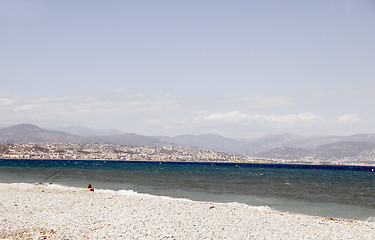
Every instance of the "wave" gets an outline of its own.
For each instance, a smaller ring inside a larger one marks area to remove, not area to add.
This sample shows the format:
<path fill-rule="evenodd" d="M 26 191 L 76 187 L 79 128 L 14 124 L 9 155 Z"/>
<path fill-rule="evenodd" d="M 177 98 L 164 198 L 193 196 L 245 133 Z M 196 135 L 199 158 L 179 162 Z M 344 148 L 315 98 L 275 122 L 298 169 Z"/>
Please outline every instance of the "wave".
<path fill-rule="evenodd" d="M 146 193 L 139 193 L 136 191 L 123 189 L 119 190 L 103 189 L 95 189 L 95 192 L 114 195 L 116 194 L 128 196 L 139 196 L 151 198 L 157 198 L 162 200 L 175 201 L 193 202 L 206 203 L 212 203 L 220 205 L 224 205 L 256 209 L 264 211 L 272 211 L 276 212 L 277 211 L 267 206 L 254 206 L 242 203 L 236 202 L 229 202 L 227 203 L 217 202 L 197 201 L 186 198 L 179 198 L 167 196 L 162 196 L 154 195 Z M 85 190 L 85 188 L 79 187 L 66 186 L 58 184 L 53 183 L 53 184 L 46 183 L 42 184 L 34 183 L 10 183 L 10 185 L 14 186 L 23 190 L 29 189 L 37 186 L 46 188 L 64 190 L 68 191 L 79 190 Z"/>
<path fill-rule="evenodd" d="M 220 205 L 224 205 L 242 207 L 267 211 L 276 211 L 271 208 L 267 206 L 254 206 L 242 203 L 234 202 L 225 203 L 217 202 L 213 202 L 199 201 L 193 200 L 186 198 L 179 198 L 167 196 L 163 196 L 155 195 L 144 193 L 139 193 L 135 191 L 131 190 L 120 190 L 114 191 L 116 190 L 102 189 L 95 190 L 103 193 L 118 194 L 130 196 L 136 196 L 134 195 L 145 197 L 157 198 L 162 200 L 175 201 L 193 202 L 208 203 L 214 203 Z"/>
<path fill-rule="evenodd" d="M 277 211 L 267 206 L 254 206 L 242 203 L 235 202 L 231 202 L 229 203 L 225 203 L 223 204 L 228 205 L 235 206 L 248 208 L 261 210 L 264 211 L 272 212 L 276 212 Z"/>
<path fill-rule="evenodd" d="M 349 211 L 343 212 L 345 213 L 339 216 L 334 216 L 334 214 L 330 214 L 322 213 L 321 209 L 328 209 L 338 208 L 333 211 L 342 211 L 345 206 L 327 205 L 319 205 L 318 203 L 310 205 L 308 209 L 296 208 L 292 209 L 275 209 L 270 207 L 266 205 L 253 205 L 234 201 L 232 202 L 209 201 L 204 201 L 194 200 L 187 198 L 182 198 L 167 196 L 159 195 L 155 195 L 147 193 L 140 193 L 136 191 L 129 189 L 114 190 L 108 189 L 103 189 L 97 188 L 94 192 L 112 195 L 137 196 L 147 198 L 156 198 L 161 200 L 170 201 L 196 202 L 201 203 L 244 208 L 256 209 L 261 211 L 272 212 L 288 212 L 293 213 L 313 216 L 328 217 L 333 217 L 338 218 L 359 220 L 374 223 L 375 221 L 375 217 L 373 209 L 367 210 L 369 209 L 362 209 L 357 207 Z M 27 191 L 29 189 L 37 187 L 40 187 L 48 189 L 54 189 L 62 191 L 89 191 L 83 187 L 79 187 L 67 186 L 53 183 L 53 184 L 46 183 L 42 184 L 34 183 L 0 183 L 1 185 L 4 184 L 13 186 L 18 189 Z M 355 214 L 361 213 L 361 217 L 352 217 L 354 210 Z"/>

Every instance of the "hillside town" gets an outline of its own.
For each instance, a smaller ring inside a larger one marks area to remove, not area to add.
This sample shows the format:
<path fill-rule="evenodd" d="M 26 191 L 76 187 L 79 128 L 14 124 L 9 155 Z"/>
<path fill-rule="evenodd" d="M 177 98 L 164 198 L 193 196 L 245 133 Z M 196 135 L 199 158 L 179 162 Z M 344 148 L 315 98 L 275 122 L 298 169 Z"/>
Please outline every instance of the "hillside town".
<path fill-rule="evenodd" d="M 178 146 L 164 146 L 160 147 L 140 146 L 130 146 L 106 144 L 97 144 L 65 143 L 45 144 L 19 143 L 11 144 L 5 143 L 0 145 L 0 159 L 50 159 L 73 160 L 102 160 L 125 161 L 163 161 L 186 162 L 221 162 L 244 163 L 259 163 L 286 164 L 290 163 L 295 164 L 317 164 L 366 165 L 345 161 L 320 161 L 316 159 L 310 159 L 289 160 L 278 158 L 265 158 L 237 155 L 203 149 L 194 149 Z"/>
<path fill-rule="evenodd" d="M 148 146 L 126 146 L 107 144 L 87 144 L 67 143 L 45 144 L 26 144 L 19 143 L 15 144 L 0 144 L 0 158 L 5 159 L 50 159 L 73 160 L 103 160 L 126 161 L 169 161 L 192 162 L 217 162 L 250 163 L 288 163 L 284 160 L 276 159 L 256 158 L 231 154 L 203 149 L 193 149 L 177 146 L 152 147 Z"/>
<path fill-rule="evenodd" d="M 130 161 L 175 161 L 198 162 L 253 162 L 257 160 L 247 157 L 201 149 L 197 150 L 176 146 L 151 147 L 147 146 L 125 146 L 106 144 L 86 144 L 68 143 L 46 144 L 22 144 L 0 144 L 0 158 L 23 159 L 51 159 L 74 160 L 107 160 Z"/>

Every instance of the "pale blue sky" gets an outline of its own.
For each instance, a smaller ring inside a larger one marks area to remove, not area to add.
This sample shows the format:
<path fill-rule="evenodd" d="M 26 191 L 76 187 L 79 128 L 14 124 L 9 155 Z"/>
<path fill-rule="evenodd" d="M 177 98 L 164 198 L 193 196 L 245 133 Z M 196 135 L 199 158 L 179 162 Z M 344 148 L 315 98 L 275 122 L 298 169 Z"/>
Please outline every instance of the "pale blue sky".
<path fill-rule="evenodd" d="M 0 0 L 0 126 L 21 123 L 33 123 L 43 127 L 85 126 L 92 128 L 117 128 L 123 131 L 149 135 L 166 135 L 215 133 L 231 137 L 249 137 L 290 132 L 306 135 L 332 134 L 343 135 L 375 131 L 375 0 L 313 0 L 204 1 L 56 1 Z"/>

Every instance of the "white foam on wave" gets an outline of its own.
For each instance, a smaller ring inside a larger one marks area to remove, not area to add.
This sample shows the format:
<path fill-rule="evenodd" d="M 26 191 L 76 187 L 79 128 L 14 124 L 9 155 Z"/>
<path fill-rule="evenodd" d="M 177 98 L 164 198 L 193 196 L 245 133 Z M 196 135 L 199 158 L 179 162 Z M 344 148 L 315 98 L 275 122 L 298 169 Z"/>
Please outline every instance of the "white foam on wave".
<path fill-rule="evenodd" d="M 62 185 L 56 184 L 46 184 L 41 186 L 44 186 L 48 188 L 58 189 L 63 190 L 80 190 L 83 188 L 75 187 L 70 187 Z"/>
<path fill-rule="evenodd" d="M 205 203 L 210 203 L 214 204 L 223 205 L 242 207 L 253 209 L 256 209 L 266 211 L 277 211 L 267 206 L 254 206 L 242 203 L 234 202 L 225 203 L 210 201 L 211 202 L 205 201 L 199 201 L 193 200 L 186 198 L 181 198 L 175 197 L 154 195 L 146 193 L 139 193 L 135 191 L 131 190 L 123 190 L 125 189 L 114 191 L 116 190 L 102 189 L 95 190 L 103 193 L 118 194 L 128 196 L 139 196 L 149 198 L 155 198 L 163 200 L 172 201 L 194 202 Z"/>
<path fill-rule="evenodd" d="M 146 195 L 150 197 L 153 197 L 158 198 L 163 200 L 174 201 L 192 202 L 207 203 L 225 206 L 233 206 L 245 208 L 262 210 L 263 211 L 274 212 L 277 210 L 274 210 L 271 208 L 267 206 L 254 206 L 243 203 L 233 202 L 226 203 L 211 201 L 201 201 L 193 200 L 186 198 L 178 198 L 166 196 L 157 196 L 149 194 L 143 194 L 141 195 Z"/>
<path fill-rule="evenodd" d="M 35 185 L 37 184 L 27 183 L 11 183 L 8 185 L 14 186 L 21 189 L 29 189 L 29 188 L 37 186 Z"/>
<path fill-rule="evenodd" d="M 120 190 L 116 192 L 123 195 L 130 195 L 132 196 L 137 195 L 141 194 L 136 191 L 132 190 Z"/>
<path fill-rule="evenodd" d="M 157 196 L 161 199 L 166 200 L 172 200 L 181 201 L 190 202 L 194 202 L 193 200 L 186 198 L 177 198 L 166 196 Z"/>
<path fill-rule="evenodd" d="M 273 211 L 271 212 L 277 211 L 267 206 L 254 206 L 242 203 L 235 202 L 231 202 L 229 203 L 224 203 L 227 205 L 233 206 L 244 207 L 253 209 L 257 209 L 265 211 Z"/>
<path fill-rule="evenodd" d="M 69 191 L 74 190 L 81 190 L 85 188 L 66 186 L 57 184 L 53 183 L 54 184 L 44 183 L 41 184 L 37 183 L 10 183 L 10 185 L 14 186 L 21 189 L 28 189 L 36 187 L 40 187 L 54 189 L 65 190 Z"/>
<path fill-rule="evenodd" d="M 166 196 L 161 196 L 143 193 L 138 193 L 134 191 L 130 190 L 119 190 L 118 193 L 126 195 L 135 195 L 140 196 L 153 198 L 157 198 L 162 200 L 173 201 L 193 202 L 206 203 L 208 203 L 226 206 L 234 206 L 260 210 L 272 212 L 270 211 L 277 211 L 267 206 L 254 206 L 243 203 L 233 202 L 226 203 L 210 201 L 211 202 L 205 201 L 201 201 L 193 200 L 186 198 L 182 198 Z"/>
<path fill-rule="evenodd" d="M 143 193 L 139 193 L 135 191 L 131 190 L 119 190 L 115 192 L 119 193 L 117 194 L 132 196 L 140 196 L 145 197 L 156 198 L 164 200 L 168 200 L 183 201 L 192 201 L 192 200 L 184 198 L 176 198 L 167 196 L 151 195 L 153 194 Z"/>
<path fill-rule="evenodd" d="M 371 222 L 371 223 L 375 222 L 375 216 L 371 216 L 370 218 L 369 216 L 366 220 L 367 222 Z"/>
<path fill-rule="evenodd" d="M 108 194 L 116 194 L 128 196 L 140 196 L 142 195 L 147 196 L 145 195 L 153 196 L 151 195 L 142 193 L 138 193 L 137 191 L 121 189 L 121 190 L 102 189 L 95 189 L 95 192 L 98 192 Z"/>
<path fill-rule="evenodd" d="M 199 201 L 193 200 L 186 198 L 182 198 L 166 196 L 162 196 L 154 195 L 146 193 L 139 193 L 136 191 L 123 189 L 119 190 L 101 189 L 95 189 L 95 193 L 96 192 L 107 194 L 112 194 L 110 195 L 116 194 L 128 196 L 138 196 L 150 198 L 157 198 L 163 200 L 174 201 L 193 202 L 208 203 L 222 205 L 241 207 L 266 211 L 270 211 L 274 212 L 277 211 L 267 206 L 254 206 L 243 203 L 236 202 L 232 202 L 226 203 L 210 201 L 211 202 L 205 201 Z M 28 189 L 37 186 L 55 189 L 64 190 L 81 190 L 86 188 L 80 187 L 72 187 L 56 184 L 51 184 L 43 183 L 45 184 L 19 183 L 10 183 L 19 188 L 24 189 Z M 366 221 L 371 221 L 371 222 L 375 221 L 375 218 L 370 219 Z"/>

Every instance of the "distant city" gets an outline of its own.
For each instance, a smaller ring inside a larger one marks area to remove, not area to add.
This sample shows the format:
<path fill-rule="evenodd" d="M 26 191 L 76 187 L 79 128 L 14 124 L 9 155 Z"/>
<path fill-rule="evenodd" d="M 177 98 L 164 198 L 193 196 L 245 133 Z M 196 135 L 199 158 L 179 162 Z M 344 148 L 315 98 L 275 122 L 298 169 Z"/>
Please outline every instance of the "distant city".
<path fill-rule="evenodd" d="M 23 159 L 49 159 L 90 160 L 100 160 L 139 161 L 177 161 L 200 162 L 256 162 L 257 160 L 252 158 L 217 152 L 209 150 L 194 150 L 182 147 L 167 146 L 159 147 L 137 146 L 120 146 L 108 144 L 87 144 L 65 143 L 60 143 L 58 144 L 4 144 L 0 145 L 0 158 Z"/>
<path fill-rule="evenodd" d="M 151 137 L 134 134 L 116 134 L 108 136 L 81 136 L 70 133 L 45 129 L 29 124 L 22 124 L 0 129 L 0 158 L 7 159 L 55 159 L 88 160 L 142 161 L 177 161 L 200 162 L 227 162 L 242 163 L 319 164 L 366 165 L 371 166 L 375 165 L 375 134 L 365 134 L 342 137 L 334 136 L 305 137 L 290 134 L 269 136 L 254 140 L 237 140 L 212 134 L 198 135 L 186 135 L 175 137 Z"/>

